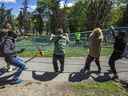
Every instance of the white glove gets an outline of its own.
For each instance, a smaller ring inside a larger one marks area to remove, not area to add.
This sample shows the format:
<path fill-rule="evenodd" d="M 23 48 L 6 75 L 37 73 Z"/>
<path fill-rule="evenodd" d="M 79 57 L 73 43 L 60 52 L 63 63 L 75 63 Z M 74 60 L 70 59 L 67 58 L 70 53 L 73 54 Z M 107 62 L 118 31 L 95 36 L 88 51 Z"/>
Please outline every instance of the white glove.
<path fill-rule="evenodd" d="M 51 34 L 50 40 L 51 40 L 56 36 L 54 34 Z"/>

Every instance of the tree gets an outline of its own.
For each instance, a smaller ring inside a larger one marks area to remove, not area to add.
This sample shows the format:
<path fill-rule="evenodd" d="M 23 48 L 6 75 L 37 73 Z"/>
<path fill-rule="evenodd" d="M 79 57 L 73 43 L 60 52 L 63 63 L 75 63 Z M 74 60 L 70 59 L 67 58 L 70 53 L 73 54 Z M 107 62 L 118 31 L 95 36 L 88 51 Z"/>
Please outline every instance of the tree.
<path fill-rule="evenodd" d="M 102 27 L 106 26 L 105 25 L 105 23 L 108 19 L 109 14 L 110 15 L 113 3 L 111 0 L 88 0 L 87 17 L 86 23 L 88 30 L 92 30 L 94 28 L 98 26 L 96 25 L 100 25 Z"/>
<path fill-rule="evenodd" d="M 119 26 L 121 24 L 123 16 L 124 8 L 120 6 L 121 7 L 115 7 L 111 10 L 111 14 L 109 18 L 111 19 L 107 22 L 107 24 L 105 25 L 109 26 L 114 25 L 115 26 Z"/>
<path fill-rule="evenodd" d="M 37 5 L 39 6 L 37 7 L 43 7 L 48 6 L 51 11 L 52 11 L 52 15 L 50 17 L 50 28 L 51 28 L 53 33 L 55 33 L 58 27 L 60 27 L 64 28 L 64 12 L 61 10 L 59 5 L 61 0 L 39 0 Z"/>
<path fill-rule="evenodd" d="M 128 26 L 128 2 L 124 8 L 123 7 L 122 13 L 123 11 L 122 15 L 123 15 L 121 19 L 120 17 L 119 25 L 122 26 Z"/>
<path fill-rule="evenodd" d="M 85 3 L 84 5 L 81 1 L 79 2 L 78 2 L 73 6 L 68 9 L 69 11 L 69 16 L 68 14 L 69 18 L 69 23 L 71 32 L 82 31 L 84 31 L 86 28 L 85 24 L 86 18 L 86 8 Z"/>

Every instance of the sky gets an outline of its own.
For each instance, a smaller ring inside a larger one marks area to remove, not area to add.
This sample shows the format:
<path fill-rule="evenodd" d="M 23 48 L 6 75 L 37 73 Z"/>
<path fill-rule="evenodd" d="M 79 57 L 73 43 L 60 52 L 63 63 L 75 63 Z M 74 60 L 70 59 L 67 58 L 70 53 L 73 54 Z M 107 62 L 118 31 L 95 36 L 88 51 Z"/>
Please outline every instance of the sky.
<path fill-rule="evenodd" d="M 20 7 L 21 9 L 23 5 L 22 4 L 24 0 L 0 0 L 0 7 L 2 3 L 4 3 L 6 8 L 12 8 L 13 9 L 12 13 L 13 15 L 17 15 L 19 13 Z M 28 0 L 28 6 L 29 6 L 28 10 L 31 11 L 32 11 L 36 8 L 37 0 Z M 71 1 L 73 0 L 68 0 L 71 2 L 68 2 L 67 6 L 72 6 L 73 4 Z M 62 0 L 61 4 L 60 2 L 61 7 L 63 7 L 64 0 Z"/>

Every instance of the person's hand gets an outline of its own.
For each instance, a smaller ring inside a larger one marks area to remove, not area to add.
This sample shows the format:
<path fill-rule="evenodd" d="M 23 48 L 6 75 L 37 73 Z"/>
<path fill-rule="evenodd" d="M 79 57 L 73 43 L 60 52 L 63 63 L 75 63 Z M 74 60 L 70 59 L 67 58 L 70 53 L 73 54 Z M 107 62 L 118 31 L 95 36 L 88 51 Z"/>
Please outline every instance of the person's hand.
<path fill-rule="evenodd" d="M 50 40 L 51 40 L 56 36 L 54 34 L 51 34 Z"/>
<path fill-rule="evenodd" d="M 16 53 L 21 53 L 25 51 L 25 48 L 22 48 L 21 50 Z"/>

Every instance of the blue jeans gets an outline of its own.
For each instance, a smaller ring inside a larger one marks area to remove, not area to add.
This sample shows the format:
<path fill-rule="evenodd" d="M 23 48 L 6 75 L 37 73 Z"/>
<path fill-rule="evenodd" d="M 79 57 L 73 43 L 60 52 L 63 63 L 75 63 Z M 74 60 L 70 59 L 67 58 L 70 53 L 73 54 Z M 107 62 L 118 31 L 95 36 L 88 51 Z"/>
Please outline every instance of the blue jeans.
<path fill-rule="evenodd" d="M 14 79 L 17 80 L 20 76 L 22 72 L 22 71 L 26 69 L 26 65 L 22 59 L 18 57 L 14 57 L 16 58 L 13 58 L 13 60 L 11 64 L 12 65 L 18 67 L 17 71 L 16 72 L 14 75 Z"/>

